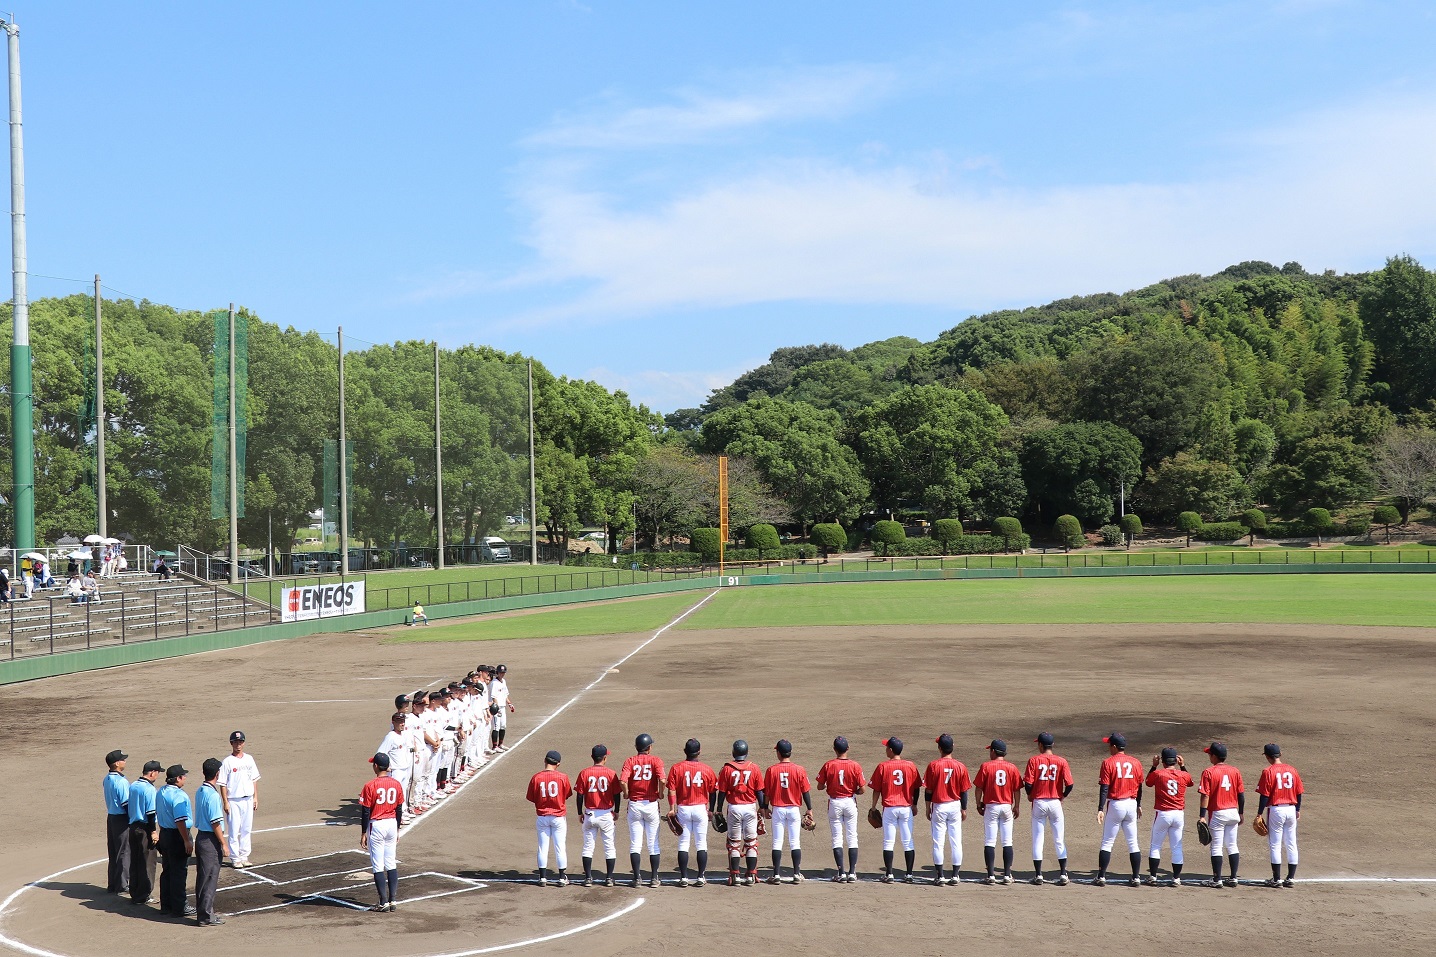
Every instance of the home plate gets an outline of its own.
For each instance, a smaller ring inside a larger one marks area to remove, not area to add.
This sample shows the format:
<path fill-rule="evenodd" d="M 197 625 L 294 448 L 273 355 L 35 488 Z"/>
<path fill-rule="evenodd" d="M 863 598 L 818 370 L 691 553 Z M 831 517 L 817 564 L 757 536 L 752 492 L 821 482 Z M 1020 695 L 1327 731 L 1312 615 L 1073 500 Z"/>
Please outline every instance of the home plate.
<path fill-rule="evenodd" d="M 366 881 L 370 879 L 372 875 L 370 871 L 364 870 L 359 870 L 347 874 L 345 879 L 352 882 L 357 882 Z"/>

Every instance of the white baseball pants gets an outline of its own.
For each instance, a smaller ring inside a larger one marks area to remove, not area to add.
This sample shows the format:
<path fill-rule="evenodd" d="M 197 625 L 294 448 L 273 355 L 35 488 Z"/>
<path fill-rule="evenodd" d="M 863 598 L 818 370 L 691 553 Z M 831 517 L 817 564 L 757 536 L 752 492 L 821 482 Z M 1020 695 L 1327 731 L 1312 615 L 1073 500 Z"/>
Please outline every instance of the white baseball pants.
<path fill-rule="evenodd" d="M 951 863 L 954 868 L 960 867 L 962 860 L 961 829 L 961 805 L 959 801 L 932 804 L 931 830 L 933 861 L 939 868 L 944 864 L 945 850 L 950 848 Z"/>
<path fill-rule="evenodd" d="M 687 852 L 691 849 L 707 852 L 708 820 L 708 812 L 706 803 L 701 805 L 685 805 L 677 807 L 677 816 L 682 828 L 682 832 L 678 839 L 678 850 Z"/>
<path fill-rule="evenodd" d="M 1297 827 L 1298 823 L 1295 806 L 1291 805 L 1269 806 L 1266 812 L 1268 827 L 1268 837 L 1271 863 L 1276 864 L 1280 863 L 1282 850 L 1285 849 L 1287 864 L 1298 865 Z"/>
<path fill-rule="evenodd" d="M 1172 864 L 1184 864 L 1183 839 L 1185 814 L 1184 810 L 1165 810 L 1156 812 L 1153 820 L 1148 856 L 1154 860 L 1160 859 L 1163 841 L 1170 842 Z"/>
<path fill-rule="evenodd" d="M 1065 817 L 1063 803 L 1060 799 L 1051 798 L 1034 801 L 1030 810 L 1032 817 L 1032 860 L 1037 861 L 1043 860 L 1046 832 L 1049 827 L 1052 832 L 1054 849 L 1057 860 L 1064 860 L 1068 857 L 1065 842 Z"/>
<path fill-rule="evenodd" d="M 582 820 L 582 857 L 592 858 L 601 838 L 605 859 L 612 860 L 617 858 L 614 815 L 611 809 L 603 810 L 585 810 Z"/>
<path fill-rule="evenodd" d="M 771 812 L 772 850 L 782 850 L 785 839 L 790 850 L 800 850 L 800 839 L 801 809 L 795 806 L 793 807 L 772 807 Z"/>
<path fill-rule="evenodd" d="M 432 802 L 438 795 L 437 781 L 437 774 L 439 766 L 439 753 L 437 749 L 431 749 L 426 746 L 423 751 L 423 794 L 425 802 Z"/>
<path fill-rule="evenodd" d="M 627 818 L 630 836 L 630 853 L 641 853 L 646 842 L 649 855 L 660 854 L 658 804 L 653 801 L 638 801 L 629 803 Z"/>
<path fill-rule="evenodd" d="M 987 804 L 984 811 L 984 842 L 986 847 L 996 847 L 999 841 L 1004 848 L 1012 846 L 1013 807 L 1009 804 Z"/>
<path fill-rule="evenodd" d="M 727 820 L 729 828 L 727 835 L 727 845 L 730 857 L 756 855 L 758 844 L 757 826 L 758 822 L 757 808 L 756 804 L 729 804 L 727 811 Z"/>
<path fill-rule="evenodd" d="M 1209 824 L 1212 838 L 1210 848 L 1211 856 L 1219 856 L 1223 853 L 1230 854 L 1239 853 L 1238 838 L 1240 827 L 1240 819 L 1237 809 L 1216 810 L 1212 815 Z"/>
<path fill-rule="evenodd" d="M 229 800 L 229 811 L 227 815 L 226 826 L 231 860 L 246 860 L 250 853 L 250 842 L 253 820 L 253 797 L 236 798 L 232 797 Z"/>
<path fill-rule="evenodd" d="M 396 856 L 398 829 L 397 821 L 393 818 L 371 821 L 368 837 L 368 848 L 372 872 L 376 874 L 395 869 L 397 865 Z"/>
<path fill-rule="evenodd" d="M 857 836 L 857 825 L 858 815 L 855 797 L 830 799 L 828 805 L 828 816 L 833 848 L 854 848 L 858 847 Z"/>
<path fill-rule="evenodd" d="M 1119 832 L 1126 838 L 1129 852 L 1134 853 L 1141 851 L 1137 831 L 1137 803 L 1135 798 L 1118 800 L 1109 800 L 1104 818 L 1101 851 L 1112 851 Z"/>
<path fill-rule="evenodd" d="M 905 851 L 914 850 L 915 846 L 913 836 L 911 806 L 884 807 L 882 813 L 883 851 L 893 851 L 899 838 Z"/>
<path fill-rule="evenodd" d="M 566 871 L 567 865 L 566 840 L 567 822 L 566 816 L 538 816 L 536 820 L 537 842 L 538 840 L 537 856 L 538 868 L 546 869 L 550 846 L 554 852 L 557 869 Z"/>

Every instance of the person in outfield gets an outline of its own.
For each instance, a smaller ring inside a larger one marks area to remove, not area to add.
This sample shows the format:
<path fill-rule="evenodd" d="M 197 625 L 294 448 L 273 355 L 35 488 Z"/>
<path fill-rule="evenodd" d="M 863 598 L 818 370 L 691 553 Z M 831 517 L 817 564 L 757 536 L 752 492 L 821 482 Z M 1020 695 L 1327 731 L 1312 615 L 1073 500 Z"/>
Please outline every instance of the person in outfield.
<path fill-rule="evenodd" d="M 556 749 L 546 752 L 544 769 L 534 774 L 528 785 L 526 799 L 535 805 L 536 815 L 538 885 L 542 887 L 550 884 L 547 878 L 547 865 L 549 849 L 553 849 L 557 871 L 556 887 L 568 886 L 566 839 L 567 822 L 566 815 L 566 802 L 573 793 L 573 787 L 567 775 L 558 770 L 562 756 Z"/>
<path fill-rule="evenodd" d="M 1149 871 L 1143 882 L 1149 885 L 1156 884 L 1163 842 L 1170 843 L 1173 878 L 1172 886 L 1180 886 L 1184 860 L 1183 841 L 1186 790 L 1195 783 L 1185 767 L 1184 760 L 1173 747 L 1165 747 L 1159 755 L 1154 755 L 1145 783 L 1154 790 L 1153 810 L 1154 814 L 1149 850 Z"/>
<path fill-rule="evenodd" d="M 719 772 L 718 792 L 714 807 L 715 829 L 727 831 L 727 846 L 729 858 L 729 886 L 751 886 L 757 884 L 758 837 L 760 832 L 759 804 L 763 801 L 764 776 L 761 767 L 748 759 L 749 747 L 745 740 L 739 739 L 732 746 L 732 760 L 725 763 Z M 746 869 L 740 878 L 739 866 L 741 858 L 746 858 Z M 725 800 L 728 804 L 722 827 L 717 822 L 724 813 Z"/>
<path fill-rule="evenodd" d="M 370 911 L 389 912 L 397 909 L 398 873 L 396 856 L 398 831 L 403 822 L 404 790 L 402 783 L 391 775 L 390 756 L 380 751 L 370 758 L 374 775 L 362 788 L 359 798 L 361 821 L 360 851 L 368 851 L 378 902 Z"/>
<path fill-rule="evenodd" d="M 1064 801 L 1073 790 L 1074 780 L 1068 761 L 1054 752 L 1055 739 L 1051 733 L 1043 731 L 1033 742 L 1039 745 L 1039 753 L 1030 757 L 1023 778 L 1023 785 L 1031 805 L 1032 823 L 1032 855 L 1035 873 L 1030 883 L 1039 886 L 1043 884 L 1043 859 L 1046 831 L 1049 826 L 1052 830 L 1054 850 L 1058 858 L 1059 874 L 1054 883 L 1062 887 L 1069 883 L 1065 837 L 1065 824 Z"/>
<path fill-rule="evenodd" d="M 1141 800 L 1143 777 L 1141 764 L 1125 753 L 1126 740 L 1124 735 L 1114 732 L 1102 739 L 1109 747 L 1109 757 L 1103 761 L 1099 774 L 1099 807 L 1097 813 L 1097 823 L 1103 830 L 1098 872 L 1093 882 L 1095 886 L 1104 886 L 1113 848 L 1119 832 L 1127 839 L 1131 869 L 1130 886 L 1139 886 L 1141 855 L 1136 826 L 1141 814 Z"/>
<path fill-rule="evenodd" d="M 575 796 L 582 824 L 582 860 L 584 872 L 583 886 L 592 886 L 594 881 L 592 873 L 593 855 L 600 837 L 605 855 L 607 886 L 613 886 L 616 863 L 615 821 L 622 791 L 617 773 L 607 766 L 608 750 L 604 744 L 595 744 L 591 750 L 593 765 L 580 772 L 575 785 Z"/>
<path fill-rule="evenodd" d="M 951 734 L 943 733 L 935 740 L 941 756 L 928 764 L 923 777 L 926 816 L 930 823 L 936 884 L 956 885 L 960 882 L 958 874 L 962 861 L 962 822 L 966 817 L 969 791 L 972 785 L 967 767 L 952 757 L 954 744 Z M 945 878 L 943 871 L 945 846 L 950 848 L 951 872 Z"/>
<path fill-rule="evenodd" d="M 691 738 L 684 743 L 685 759 L 670 768 L 666 783 L 669 813 L 680 829 L 678 847 L 679 887 L 689 887 L 688 870 L 691 848 L 696 851 L 697 863 L 696 886 L 705 886 L 708 859 L 707 838 L 708 824 L 717 787 L 717 776 L 713 769 L 698 759 L 701 753 L 701 743 Z"/>
<path fill-rule="evenodd" d="M 1014 822 L 1020 815 L 1020 795 L 1023 782 L 1022 772 L 1011 762 L 1006 759 L 1007 744 L 1002 739 L 993 739 L 988 746 L 989 759 L 980 766 L 973 782 L 977 794 L 978 810 L 984 821 L 984 857 L 986 869 L 985 883 L 990 885 L 1000 883 L 995 870 L 996 848 L 999 838 L 1002 844 L 1003 872 L 1000 882 L 1009 885 L 1013 883 L 1012 865 L 1014 856 L 1012 831 Z"/>
<path fill-rule="evenodd" d="M 900 836 L 905 854 L 905 882 L 914 883 L 915 848 L 912 833 L 912 825 L 921 791 L 922 779 L 916 764 L 901 757 L 904 745 L 898 737 L 890 737 L 883 740 L 886 758 L 876 766 L 871 777 L 873 809 L 881 809 L 884 849 L 883 853 L 884 865 L 881 879 L 885 884 L 894 882 L 893 867 L 896 843 Z"/>
<path fill-rule="evenodd" d="M 817 788 L 828 793 L 828 814 L 836 871 L 832 882 L 847 883 L 856 882 L 855 872 L 858 855 L 856 795 L 864 793 L 866 782 L 861 765 L 848 757 L 849 744 L 845 736 L 838 736 L 833 741 L 834 758 L 822 764 L 817 777 Z M 846 849 L 846 869 L 844 859 Z"/>
<path fill-rule="evenodd" d="M 1238 844 L 1238 833 L 1244 817 L 1245 797 L 1243 780 L 1239 770 L 1225 762 L 1229 751 L 1224 743 L 1214 741 L 1205 750 L 1212 765 L 1202 771 L 1199 783 L 1202 815 L 1207 819 L 1211 834 L 1212 879 L 1203 886 L 1234 888 L 1238 886 L 1238 871 L 1240 860 Z M 1230 872 L 1224 882 L 1222 876 L 1222 855 L 1225 850 L 1230 864 Z"/>
<path fill-rule="evenodd" d="M 1298 863 L 1297 830 L 1304 790 L 1300 775 L 1294 767 L 1281 760 L 1281 747 L 1270 742 L 1262 749 L 1269 766 L 1262 771 L 1257 788 L 1259 799 L 1259 816 L 1265 816 L 1268 833 L 1272 876 L 1264 886 L 1292 888 Z M 1287 876 L 1281 881 L 1281 856 L 1284 848 L 1286 856 Z"/>
<path fill-rule="evenodd" d="M 772 852 L 773 872 L 768 881 L 771 885 L 780 883 L 780 865 L 782 848 L 785 840 L 790 850 L 793 868 L 793 883 L 801 883 L 804 879 L 801 868 L 800 824 L 812 825 L 810 783 L 806 769 L 791 760 L 793 745 L 786 739 L 781 739 L 774 746 L 779 762 L 766 770 L 761 800 L 766 804 L 765 812 L 772 820 Z M 799 806 L 800 801 L 804 809 L 800 815 Z"/>

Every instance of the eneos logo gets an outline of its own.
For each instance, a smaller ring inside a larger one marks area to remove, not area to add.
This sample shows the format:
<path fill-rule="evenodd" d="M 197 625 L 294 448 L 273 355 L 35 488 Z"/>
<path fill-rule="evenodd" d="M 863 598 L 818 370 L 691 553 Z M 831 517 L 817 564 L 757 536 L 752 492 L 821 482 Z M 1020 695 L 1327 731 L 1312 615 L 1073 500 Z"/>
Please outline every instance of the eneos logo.
<path fill-rule="evenodd" d="M 285 588 L 281 599 L 282 619 L 286 621 L 298 621 L 351 614 L 363 611 L 365 606 L 364 583 L 360 581 L 337 584 L 304 586 Z"/>

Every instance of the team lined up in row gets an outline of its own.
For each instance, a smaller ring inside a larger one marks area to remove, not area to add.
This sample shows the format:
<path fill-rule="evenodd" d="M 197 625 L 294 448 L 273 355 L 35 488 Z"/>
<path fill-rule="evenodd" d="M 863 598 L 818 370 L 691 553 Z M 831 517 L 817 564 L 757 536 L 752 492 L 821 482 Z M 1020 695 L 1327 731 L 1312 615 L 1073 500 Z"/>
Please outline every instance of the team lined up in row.
<path fill-rule="evenodd" d="M 749 759 L 747 742 L 734 742 L 731 759 L 716 771 L 700 760 L 701 744 L 690 738 L 684 746 L 685 759 L 669 769 L 651 753 L 654 739 L 643 733 L 635 741 L 635 754 L 616 772 L 607 766 L 608 749 L 600 743 L 592 749 L 593 762 L 572 781 L 559 768 L 562 758 L 556 750 L 547 752 L 544 769 L 530 779 L 526 797 L 536 808 L 538 883 L 547 886 L 550 849 L 557 865 L 556 886 L 567 886 L 567 802 L 572 796 L 582 823 L 583 884 L 594 884 L 593 857 L 600 841 L 604 847 L 607 885 L 613 886 L 616 862 L 615 819 L 623 798 L 629 801 L 627 817 L 632 887 L 640 885 L 642 851 L 647 847 L 651 888 L 658 886 L 660 817 L 678 836 L 679 886 L 706 884 L 708 827 L 727 834 L 728 885 L 754 885 L 758 879 L 758 838 L 772 821 L 772 884 L 781 883 L 781 853 L 786 843 L 792 858 L 792 882 L 803 881 L 799 829 L 814 830 L 810 779 L 806 769 L 792 761 L 792 744 L 783 739 L 774 746 L 778 761 L 764 770 Z M 1043 885 L 1044 846 L 1050 831 L 1059 869 L 1055 884 L 1070 883 L 1063 803 L 1075 784 L 1069 762 L 1054 752 L 1054 736 L 1043 731 L 1024 771 L 1006 759 L 1007 743 L 993 739 L 975 776 L 952 756 L 954 741 L 948 733 L 935 739 L 941 754 L 923 770 L 903 756 L 904 743 L 896 737 L 884 739 L 885 757 L 867 778 L 842 736 L 833 741 L 834 757 L 819 769 L 815 786 L 825 792 L 835 871 L 832 882 L 856 882 L 858 797 L 870 790 L 869 824 L 883 830 L 882 882 L 893 882 L 895 850 L 902 843 L 905 867 L 901 880 L 915 882 L 914 821 L 921 801 L 930 824 L 935 883 L 956 885 L 962 860 L 961 829 L 973 791 L 984 826 L 985 884 L 1013 884 L 1013 830 L 1025 794 L 1031 806 L 1034 884 Z M 1203 886 L 1236 887 L 1240 859 L 1237 836 L 1247 806 L 1241 771 L 1227 763 L 1227 746 L 1216 741 L 1204 749 L 1211 762 L 1196 781 L 1175 748 L 1166 748 L 1146 767 L 1126 753 L 1126 737 L 1115 732 L 1102 739 L 1110 752 L 1099 768 L 1097 821 L 1103 832 L 1094 885 L 1105 885 L 1114 845 L 1123 837 L 1129 850 L 1132 886 L 1156 884 L 1162 845 L 1170 847 L 1173 886 L 1181 886 L 1186 790 L 1198 787 L 1203 844 L 1210 833 L 1212 877 Z M 1281 760 L 1281 747 L 1268 743 L 1257 791 L 1260 801 L 1254 827 L 1268 838 L 1272 875 L 1266 886 L 1293 887 L 1298 861 L 1296 833 L 1304 788 L 1298 771 Z M 1148 873 L 1142 877 L 1138 829 L 1144 785 L 1155 792 Z M 696 851 L 696 878 L 689 881 L 690 850 Z M 1001 874 L 996 870 L 997 847 L 1003 849 Z M 1280 872 L 1283 852 L 1288 866 L 1285 879 Z"/>

